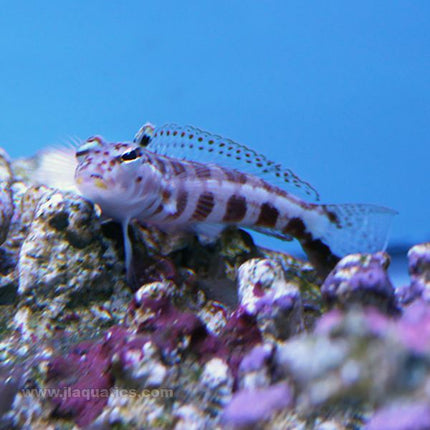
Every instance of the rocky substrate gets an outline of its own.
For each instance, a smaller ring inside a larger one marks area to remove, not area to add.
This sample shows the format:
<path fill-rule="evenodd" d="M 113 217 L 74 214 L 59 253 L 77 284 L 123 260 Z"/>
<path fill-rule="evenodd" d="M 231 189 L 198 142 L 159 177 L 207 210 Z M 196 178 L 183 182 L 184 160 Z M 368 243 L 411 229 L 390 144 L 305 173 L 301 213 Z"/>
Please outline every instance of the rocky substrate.
<path fill-rule="evenodd" d="M 246 231 L 227 229 L 215 243 L 202 243 L 190 234 L 169 235 L 136 223 L 130 227 L 134 245 L 133 286 L 125 281 L 121 231 L 115 223 L 102 221 L 95 207 L 75 193 L 37 184 L 24 173 L 35 160 L 11 164 L 4 152 L 0 156 L 0 419 L 0 428 L 57 429 L 85 428 L 96 429 L 194 429 L 235 428 L 295 429 L 430 429 L 430 243 L 415 245 L 409 252 L 410 285 L 395 290 L 386 271 L 390 262 L 388 254 L 352 255 L 343 258 L 325 280 L 319 280 L 309 264 L 284 254 L 257 248 Z"/>

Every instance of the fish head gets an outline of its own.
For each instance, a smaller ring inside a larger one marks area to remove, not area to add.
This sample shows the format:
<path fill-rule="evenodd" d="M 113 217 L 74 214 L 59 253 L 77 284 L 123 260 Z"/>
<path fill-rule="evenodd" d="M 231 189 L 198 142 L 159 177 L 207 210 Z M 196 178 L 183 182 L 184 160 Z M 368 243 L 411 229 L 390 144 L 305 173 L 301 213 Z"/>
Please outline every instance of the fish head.
<path fill-rule="evenodd" d="M 159 193 L 158 187 L 157 172 L 148 160 L 145 150 L 136 143 L 129 142 L 111 143 L 97 135 L 86 140 L 76 151 L 77 166 L 75 172 L 75 180 L 78 188 L 82 195 L 100 206 L 104 214 L 118 220 L 129 219 L 137 216 L 145 207 L 145 200 L 149 206 Z"/>

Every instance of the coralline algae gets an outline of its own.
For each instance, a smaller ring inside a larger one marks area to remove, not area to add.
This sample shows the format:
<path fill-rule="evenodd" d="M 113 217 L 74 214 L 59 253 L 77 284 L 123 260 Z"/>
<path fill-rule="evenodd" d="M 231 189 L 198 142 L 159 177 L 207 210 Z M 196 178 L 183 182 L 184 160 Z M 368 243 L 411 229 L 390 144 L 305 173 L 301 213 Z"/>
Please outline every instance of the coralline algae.
<path fill-rule="evenodd" d="M 324 282 L 321 288 L 322 295 L 329 303 L 333 302 L 346 308 L 350 307 L 357 303 L 361 305 L 369 305 L 377 307 L 382 311 L 392 313 L 396 311 L 395 295 L 393 286 L 388 276 L 387 271 L 389 264 L 389 256 L 385 253 L 380 252 L 375 254 L 355 254 L 344 257 L 327 277 Z"/>
<path fill-rule="evenodd" d="M 11 186 L 13 179 L 12 172 L 11 172 L 9 159 L 6 153 L 0 148 L 0 244 L 2 244 L 6 239 L 14 209 L 12 195 Z"/>
<path fill-rule="evenodd" d="M 96 208 L 74 193 L 36 184 L 22 166 L 31 167 L 36 161 L 20 163 L 20 171 L 3 153 L 0 158 L 0 253 L 0 336 L 0 428 L 163 428 L 167 429 L 292 428 L 340 429 L 357 428 L 402 430 L 428 428 L 430 404 L 430 305 L 428 298 L 430 271 L 430 243 L 417 245 L 409 251 L 411 285 L 395 290 L 386 271 L 390 261 L 385 253 L 346 256 L 321 284 L 309 264 L 284 254 L 256 248 L 250 235 L 238 229 L 227 229 L 217 241 L 202 243 L 189 234 L 179 233 L 168 235 L 146 225 L 131 225 L 136 285 L 125 283 L 121 231 L 115 224 L 102 222 Z"/>
<path fill-rule="evenodd" d="M 416 292 L 416 296 L 421 296 L 426 300 L 430 300 L 430 243 L 417 244 L 408 251 L 409 265 L 409 271 L 411 278 L 411 289 Z"/>

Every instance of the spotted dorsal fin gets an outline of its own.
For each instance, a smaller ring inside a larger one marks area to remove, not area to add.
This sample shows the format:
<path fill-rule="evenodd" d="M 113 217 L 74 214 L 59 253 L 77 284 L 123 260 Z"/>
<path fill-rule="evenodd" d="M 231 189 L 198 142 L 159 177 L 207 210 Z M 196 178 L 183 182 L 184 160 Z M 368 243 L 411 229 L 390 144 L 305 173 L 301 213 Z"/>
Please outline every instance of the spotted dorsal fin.
<path fill-rule="evenodd" d="M 181 159 L 216 164 L 260 177 L 269 183 L 285 190 L 299 197 L 312 201 L 319 201 L 319 196 L 316 190 L 309 184 L 301 179 L 290 170 L 268 159 L 263 155 L 231 140 L 201 130 L 192 126 L 181 126 L 173 124 L 169 124 L 156 128 L 147 122 L 139 131 L 135 137 L 135 141 L 155 153 Z"/>

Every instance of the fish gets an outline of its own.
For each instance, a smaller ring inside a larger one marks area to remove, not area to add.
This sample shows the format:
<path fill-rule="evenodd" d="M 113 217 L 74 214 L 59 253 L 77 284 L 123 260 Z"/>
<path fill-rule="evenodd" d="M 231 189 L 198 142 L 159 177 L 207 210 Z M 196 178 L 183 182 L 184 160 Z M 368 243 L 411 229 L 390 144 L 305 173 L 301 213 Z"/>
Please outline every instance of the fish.
<path fill-rule="evenodd" d="M 253 230 L 285 240 L 296 239 L 321 277 L 326 277 L 343 255 L 359 252 L 370 253 L 386 249 L 392 218 L 397 212 L 389 208 L 371 204 L 322 204 L 316 190 L 290 170 L 269 159 L 262 154 L 232 140 L 189 126 L 170 124 L 157 127 L 148 122 L 140 128 L 133 141 L 110 142 L 99 136 L 89 137 L 76 151 L 75 183 L 83 196 L 99 206 L 104 215 L 119 222 L 123 231 L 126 269 L 129 278 L 131 272 L 132 248 L 128 232 L 129 223 L 134 219 L 165 231 L 185 230 L 198 232 L 217 231 L 232 225 Z"/>

